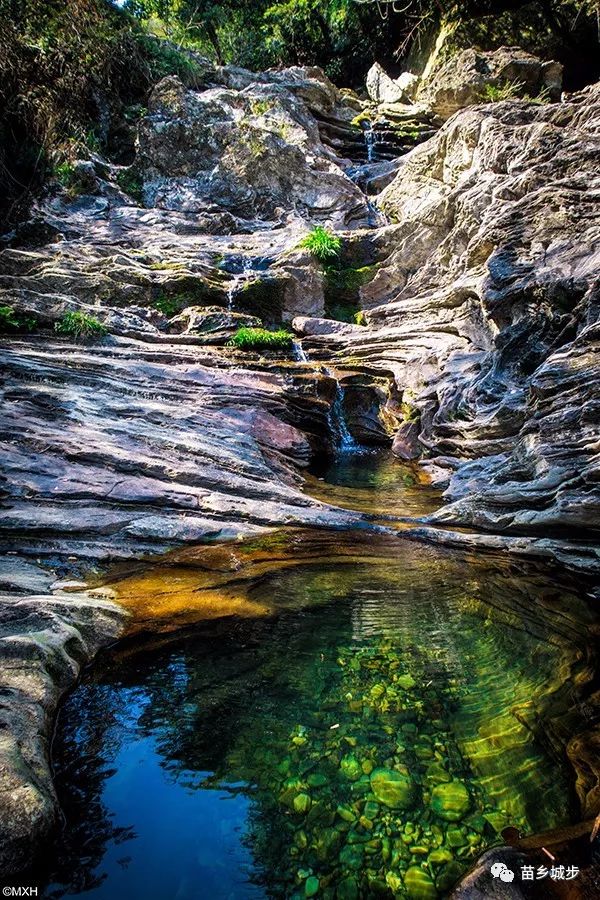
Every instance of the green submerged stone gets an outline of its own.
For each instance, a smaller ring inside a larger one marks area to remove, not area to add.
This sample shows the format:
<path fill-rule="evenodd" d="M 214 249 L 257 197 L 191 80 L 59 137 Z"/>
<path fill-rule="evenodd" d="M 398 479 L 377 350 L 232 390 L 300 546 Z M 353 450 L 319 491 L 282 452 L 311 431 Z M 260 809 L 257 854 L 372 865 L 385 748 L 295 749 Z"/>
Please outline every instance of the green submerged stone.
<path fill-rule="evenodd" d="M 362 845 L 358 844 L 346 844 L 341 851 L 339 855 L 339 859 L 340 863 L 343 868 L 356 870 L 361 868 L 363 861 L 364 851 Z"/>
<path fill-rule="evenodd" d="M 371 773 L 370 780 L 371 790 L 379 802 L 391 809 L 410 809 L 415 805 L 418 793 L 416 786 L 409 776 L 391 769 L 383 768 L 377 768 Z"/>
<path fill-rule="evenodd" d="M 319 891 L 320 885 L 319 879 L 315 876 L 311 876 L 305 881 L 304 891 L 305 897 L 309 898 L 313 897 L 317 895 Z"/>
<path fill-rule="evenodd" d="M 455 822 L 461 820 L 469 811 L 471 807 L 471 798 L 466 787 L 461 781 L 454 780 L 447 783 L 443 783 L 436 786 L 432 791 L 430 805 L 435 814 L 444 819 L 451 822 Z"/>
<path fill-rule="evenodd" d="M 354 754 L 347 754 L 340 760 L 340 770 L 347 779 L 351 781 L 357 781 L 363 773 L 360 763 Z"/>
<path fill-rule="evenodd" d="M 404 887 L 408 896 L 412 900 L 437 900 L 438 892 L 434 883 L 431 878 L 424 870 L 417 866 L 410 866 L 404 875 Z"/>
<path fill-rule="evenodd" d="M 463 875 L 464 869 L 459 863 L 454 862 L 450 862 L 442 868 L 436 877 L 436 887 L 440 893 L 445 893 L 451 890 Z"/>
<path fill-rule="evenodd" d="M 313 773 L 307 777 L 307 782 L 309 786 L 317 788 L 326 785 L 328 780 L 324 774 L 318 773 Z"/>
<path fill-rule="evenodd" d="M 354 878 L 346 877 L 339 882 L 337 886 L 336 895 L 337 900 L 356 900 L 359 896 L 359 890 L 358 885 Z"/>
<path fill-rule="evenodd" d="M 305 793 L 300 793 L 294 798 L 293 803 L 293 810 L 299 814 L 306 814 L 310 810 L 311 804 L 311 799 L 309 795 Z"/>

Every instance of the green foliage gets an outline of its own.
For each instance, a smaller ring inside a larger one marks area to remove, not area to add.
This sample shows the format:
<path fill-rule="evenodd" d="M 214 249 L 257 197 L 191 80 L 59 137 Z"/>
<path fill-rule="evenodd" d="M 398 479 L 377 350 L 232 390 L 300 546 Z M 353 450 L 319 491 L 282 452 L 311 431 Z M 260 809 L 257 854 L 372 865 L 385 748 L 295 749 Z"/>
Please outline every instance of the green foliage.
<path fill-rule="evenodd" d="M 184 294 L 183 300 L 181 295 L 171 296 L 167 296 L 161 293 L 153 303 L 153 306 L 164 315 L 168 318 L 173 317 L 185 307 L 187 298 Z"/>
<path fill-rule="evenodd" d="M 331 294 L 342 295 L 357 293 L 361 287 L 371 281 L 376 271 L 377 267 L 373 265 L 358 267 L 337 268 L 333 266 L 328 266 L 325 273 L 326 283 L 326 291 Z"/>
<path fill-rule="evenodd" d="M 202 79 L 203 70 L 198 63 L 189 53 L 147 34 L 139 34 L 136 38 L 138 46 L 147 62 L 150 81 L 154 83 L 169 75 L 177 75 L 188 87 L 195 87 L 199 85 Z"/>
<path fill-rule="evenodd" d="M 367 320 L 364 311 L 360 310 L 354 314 L 354 324 L 361 326 L 367 326 Z"/>
<path fill-rule="evenodd" d="M 75 175 L 75 171 L 72 163 L 68 161 L 64 161 L 55 165 L 54 171 L 54 175 L 62 186 L 68 189 L 72 187 Z"/>
<path fill-rule="evenodd" d="M 30 332 L 38 322 L 34 316 L 26 315 L 19 313 L 11 306 L 0 306 L 0 333 Z"/>
<path fill-rule="evenodd" d="M 489 102 L 499 102 L 519 98 L 523 96 L 523 90 L 524 86 L 522 82 L 514 81 L 506 81 L 500 84 L 486 84 L 483 90 L 483 98 Z"/>
<path fill-rule="evenodd" d="M 143 182 L 140 176 L 132 168 L 120 170 L 116 177 L 117 185 L 141 206 L 143 202 Z"/>
<path fill-rule="evenodd" d="M 224 0 L 218 3 L 211 0 L 128 0 L 124 6 L 156 34 L 167 38 L 181 47 L 188 47 L 210 56 L 218 63 L 233 63 L 257 70 L 280 64 L 320 65 L 332 79 L 347 84 L 361 83 L 373 57 L 391 65 L 395 63 L 394 54 L 404 33 L 409 33 L 414 28 L 414 8 L 407 14 L 391 15 L 384 20 L 374 13 L 376 7 L 348 0 Z M 437 16 L 438 8 L 434 0 L 413 0 L 410 7 L 429 7 Z"/>
<path fill-rule="evenodd" d="M 242 123 L 238 130 L 239 142 L 244 145 L 250 154 L 254 159 L 258 159 L 264 154 L 266 149 L 264 141 L 264 133 L 262 129 L 257 129 L 246 123 Z"/>
<path fill-rule="evenodd" d="M 104 336 L 108 331 L 107 327 L 94 317 L 79 311 L 67 312 L 56 322 L 54 327 L 57 333 L 85 339 L 98 338 Z"/>
<path fill-rule="evenodd" d="M 244 327 L 240 327 L 236 332 L 228 345 L 244 351 L 263 350 L 289 350 L 292 345 L 292 335 L 288 332 L 284 330 L 271 331 L 262 328 Z"/>
<path fill-rule="evenodd" d="M 265 99 L 263 100 L 258 99 L 254 99 L 250 101 L 250 106 L 253 116 L 261 116 L 265 114 L 271 110 L 274 106 L 274 101 Z"/>
<path fill-rule="evenodd" d="M 344 322 L 360 324 L 366 324 L 363 320 L 364 314 L 360 309 L 360 303 L 359 292 L 361 287 L 371 281 L 377 269 L 377 265 L 338 268 L 335 263 L 326 267 L 325 274 L 325 310 L 328 317 Z"/>
<path fill-rule="evenodd" d="M 341 239 L 332 232 L 322 226 L 316 226 L 299 244 L 300 247 L 308 249 L 311 254 L 321 262 L 326 262 L 338 256 L 342 245 Z"/>

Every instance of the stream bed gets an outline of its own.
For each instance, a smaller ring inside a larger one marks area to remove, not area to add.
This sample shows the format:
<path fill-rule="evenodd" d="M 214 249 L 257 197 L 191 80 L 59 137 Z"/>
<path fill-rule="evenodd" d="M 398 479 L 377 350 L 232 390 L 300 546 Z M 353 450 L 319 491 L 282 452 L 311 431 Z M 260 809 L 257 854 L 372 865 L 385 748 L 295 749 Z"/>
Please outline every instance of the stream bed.
<path fill-rule="evenodd" d="M 61 708 L 53 751 L 57 787 L 66 824 L 42 871 L 43 897 L 142 898 L 146 900 L 285 897 L 444 897 L 483 849 L 501 842 L 500 831 L 510 825 L 528 834 L 580 821 L 573 772 L 566 760 L 565 743 L 586 716 L 577 692 L 590 676 L 590 636 L 598 622 L 583 598 L 537 573 L 518 572 L 504 564 L 473 558 L 460 561 L 448 552 L 399 539 L 389 541 L 372 534 L 372 560 L 317 554 L 254 576 L 243 590 L 256 615 L 219 618 L 174 634 L 127 640 L 99 658 Z M 342 457 L 315 482 L 332 501 L 399 515 L 430 509 L 436 498 L 387 457 Z M 187 591 L 194 574 L 188 565 L 184 575 Z"/>

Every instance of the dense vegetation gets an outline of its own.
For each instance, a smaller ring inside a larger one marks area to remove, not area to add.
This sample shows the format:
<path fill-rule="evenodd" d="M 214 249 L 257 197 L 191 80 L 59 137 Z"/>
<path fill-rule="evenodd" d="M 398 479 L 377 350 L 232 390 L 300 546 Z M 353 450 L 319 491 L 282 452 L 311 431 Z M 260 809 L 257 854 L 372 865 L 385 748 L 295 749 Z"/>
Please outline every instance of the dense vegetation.
<path fill-rule="evenodd" d="M 449 0 L 409 0 L 399 5 L 383 0 L 225 0 L 123 0 L 118 6 L 108 0 L 0 0 L 0 217 L 14 223 L 25 214 L 30 200 L 51 173 L 68 178 L 71 159 L 99 150 L 122 164 L 132 161 L 135 120 L 143 113 L 150 87 L 163 75 L 175 72 L 189 84 L 198 80 L 201 71 L 191 51 L 196 51 L 219 63 L 235 63 L 256 69 L 289 64 L 320 65 L 338 84 L 359 86 L 375 58 L 393 72 L 418 63 L 428 49 L 442 17 L 454 27 L 453 46 L 474 44 L 489 48 L 510 42 L 561 60 L 567 65 L 566 86 L 574 88 L 598 76 L 600 64 L 595 0 L 548 0 L 526 3 L 515 0 L 488 0 L 456 3 Z"/>

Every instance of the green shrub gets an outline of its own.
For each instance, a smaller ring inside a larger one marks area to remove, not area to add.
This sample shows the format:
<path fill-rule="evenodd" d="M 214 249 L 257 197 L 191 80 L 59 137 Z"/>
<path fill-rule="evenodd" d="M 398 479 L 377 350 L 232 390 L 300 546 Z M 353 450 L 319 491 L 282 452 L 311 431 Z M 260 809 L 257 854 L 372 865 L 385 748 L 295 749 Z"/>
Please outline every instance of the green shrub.
<path fill-rule="evenodd" d="M 143 182 L 139 175 L 130 169 L 124 169 L 119 171 L 116 177 L 117 183 L 121 189 L 140 205 L 143 203 Z"/>
<path fill-rule="evenodd" d="M 322 262 L 328 261 L 338 256 L 342 245 L 341 239 L 332 232 L 322 226 L 317 226 L 300 242 L 299 246 L 308 249 L 313 256 Z"/>
<path fill-rule="evenodd" d="M 4 333 L 19 332 L 23 331 L 27 332 L 32 330 L 37 323 L 35 316 L 29 316 L 18 313 L 13 307 L 8 306 L 0 306 L 0 333 Z"/>
<path fill-rule="evenodd" d="M 367 320 L 364 311 L 360 310 L 354 314 L 354 324 L 361 326 L 367 326 Z"/>
<path fill-rule="evenodd" d="M 68 189 L 72 188 L 75 176 L 75 172 L 73 164 L 67 161 L 64 161 L 54 166 L 54 175 L 55 177 L 63 187 Z"/>
<path fill-rule="evenodd" d="M 78 338 L 98 338 L 105 335 L 108 331 L 107 327 L 94 317 L 79 311 L 74 312 L 66 312 L 61 319 L 56 322 L 54 328 L 57 333 L 68 335 Z"/>
<path fill-rule="evenodd" d="M 521 98 L 523 93 L 524 86 L 522 82 L 514 81 L 507 81 L 502 84 L 486 84 L 483 90 L 482 96 L 488 102 L 499 102 L 508 100 Z"/>
<path fill-rule="evenodd" d="M 284 330 L 271 331 L 262 328 L 240 327 L 236 332 L 228 345 L 243 350 L 287 350 L 291 348 L 292 344 L 292 335 L 288 332 Z"/>
<path fill-rule="evenodd" d="M 187 87 L 197 87 L 201 85 L 203 71 L 201 66 L 187 53 L 179 49 L 172 44 L 158 39 L 152 35 L 141 33 L 135 36 L 139 47 L 147 62 L 151 83 L 155 83 L 168 75 L 177 75 Z"/>

